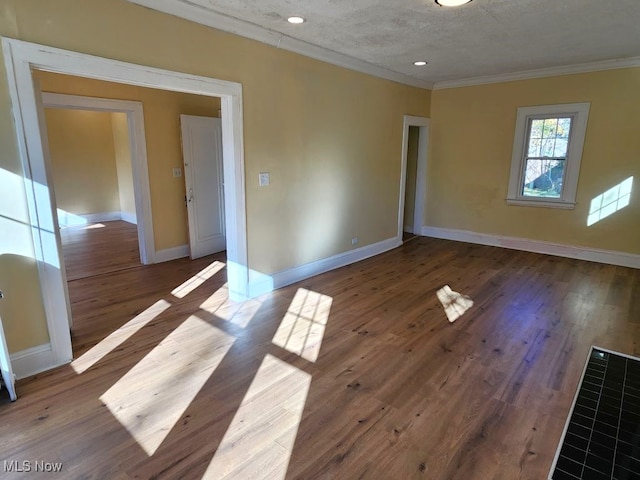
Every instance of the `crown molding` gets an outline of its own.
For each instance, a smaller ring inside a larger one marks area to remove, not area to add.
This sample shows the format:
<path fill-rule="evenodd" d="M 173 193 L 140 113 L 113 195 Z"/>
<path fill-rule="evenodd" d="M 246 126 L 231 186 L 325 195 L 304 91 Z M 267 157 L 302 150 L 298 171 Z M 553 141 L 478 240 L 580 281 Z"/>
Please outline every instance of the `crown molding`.
<path fill-rule="evenodd" d="M 341 67 L 407 85 L 421 88 L 432 89 L 435 84 L 407 75 L 336 52 L 239 19 L 218 13 L 186 0 L 128 0 L 129 2 L 191 21 L 223 31 L 262 42 L 269 45 Z"/>
<path fill-rule="evenodd" d="M 432 90 L 438 90 L 463 87 L 514 81 L 556 76 L 575 74 L 618 69 L 640 67 L 640 57 L 630 57 L 603 61 L 562 66 L 530 70 L 510 73 L 487 76 L 473 77 L 464 79 L 436 82 Z"/>

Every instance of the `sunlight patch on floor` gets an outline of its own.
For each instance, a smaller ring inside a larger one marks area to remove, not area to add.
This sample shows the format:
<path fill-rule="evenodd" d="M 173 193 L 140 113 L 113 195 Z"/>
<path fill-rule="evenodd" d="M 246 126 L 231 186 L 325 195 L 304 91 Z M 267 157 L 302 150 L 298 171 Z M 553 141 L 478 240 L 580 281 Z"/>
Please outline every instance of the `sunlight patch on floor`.
<path fill-rule="evenodd" d="M 92 229 L 105 228 L 105 225 L 101 223 L 95 223 L 81 228 L 85 230 Z"/>
<path fill-rule="evenodd" d="M 214 262 L 192 277 L 179 286 L 172 290 L 171 294 L 178 298 L 182 299 L 209 279 L 225 267 L 225 263 L 217 261 Z"/>
<path fill-rule="evenodd" d="M 236 338 L 192 315 L 173 331 L 105 393 L 100 398 L 119 422 L 122 424 L 149 456 L 154 454 L 222 360 Z"/>
<path fill-rule="evenodd" d="M 203 477 L 204 479 L 219 480 L 258 478 L 281 479 L 285 478 L 311 381 L 311 375 L 267 353 Z"/>
<path fill-rule="evenodd" d="M 331 297 L 305 289 L 300 288 L 296 293 L 272 341 L 276 345 L 300 356 L 311 362 L 315 362 L 319 355 L 322 342 L 332 303 Z"/>
<path fill-rule="evenodd" d="M 625 207 L 629 205 L 630 201 L 634 176 L 631 176 L 608 190 L 592 199 L 586 226 L 590 226 L 609 216 Z"/>
<path fill-rule="evenodd" d="M 473 306 L 474 302 L 469 297 L 454 291 L 447 285 L 446 285 L 437 291 L 437 296 L 443 307 L 449 322 L 453 322 L 462 316 L 467 310 Z"/>
<path fill-rule="evenodd" d="M 204 301 L 199 307 L 201 309 L 235 325 L 244 328 L 249 324 L 261 306 L 262 302 L 256 299 L 252 299 L 242 302 L 235 302 L 229 299 L 228 287 L 226 283 L 222 287 Z"/>
<path fill-rule="evenodd" d="M 113 332 L 70 364 L 77 374 L 83 373 L 104 357 L 122 344 L 142 328 L 157 317 L 171 306 L 169 302 L 161 299 L 133 318 L 124 325 Z"/>

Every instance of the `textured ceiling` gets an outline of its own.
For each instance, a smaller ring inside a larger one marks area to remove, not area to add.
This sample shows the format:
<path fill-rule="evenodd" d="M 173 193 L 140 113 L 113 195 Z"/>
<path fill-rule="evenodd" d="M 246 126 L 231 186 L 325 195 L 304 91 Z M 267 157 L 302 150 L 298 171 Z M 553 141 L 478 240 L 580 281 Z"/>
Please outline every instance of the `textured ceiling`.
<path fill-rule="evenodd" d="M 192 19 L 199 18 L 207 25 L 205 10 L 235 23 L 229 30 L 240 34 L 245 21 L 249 37 L 256 38 L 257 27 L 262 27 L 270 34 L 278 34 L 285 39 L 293 38 L 420 81 L 425 84 L 516 72 L 640 56 L 640 0 L 474 0 L 469 4 L 456 8 L 441 8 L 430 0 L 150 0 L 130 0 L 137 3 Z M 305 17 L 308 21 L 301 25 L 291 25 L 284 19 L 293 14 Z M 411 63 L 416 60 L 429 61 L 427 67 L 416 67 Z"/>

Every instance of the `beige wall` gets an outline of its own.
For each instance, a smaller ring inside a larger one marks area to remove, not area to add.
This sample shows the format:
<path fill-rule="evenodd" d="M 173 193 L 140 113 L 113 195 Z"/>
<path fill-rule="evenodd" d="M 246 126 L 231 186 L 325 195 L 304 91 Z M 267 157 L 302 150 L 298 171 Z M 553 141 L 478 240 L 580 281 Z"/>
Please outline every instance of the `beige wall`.
<path fill-rule="evenodd" d="M 174 178 L 172 174 L 173 167 L 182 167 L 183 163 L 181 148 L 179 114 L 211 116 L 217 116 L 220 105 L 220 99 L 100 81 L 46 72 L 36 72 L 43 91 L 124 100 L 138 101 L 143 104 L 151 199 L 153 216 L 153 229 L 156 249 L 160 250 L 183 245 L 188 243 L 188 236 L 186 210 L 184 201 L 185 191 L 184 178 Z"/>
<path fill-rule="evenodd" d="M 120 211 L 120 203 L 111 117 L 111 113 L 80 110 L 46 108 L 45 113 L 49 150 L 57 207 L 69 213 L 78 214 L 113 212 Z"/>
<path fill-rule="evenodd" d="M 414 227 L 415 204 L 417 173 L 419 138 L 419 127 L 409 126 L 408 133 L 407 165 L 406 176 L 405 202 L 404 207 L 404 226 L 411 227 L 412 232 Z M 413 232 L 418 234 L 421 232 Z"/>
<path fill-rule="evenodd" d="M 640 253 L 640 196 L 637 192 L 640 179 L 640 136 L 638 132 L 638 113 L 640 109 L 640 68 L 624 69 L 479 86 L 434 91 L 432 97 L 432 121 L 431 152 L 428 171 L 427 224 L 431 226 L 518 237 L 636 254 Z M 571 102 L 592 102 L 590 110 L 577 193 L 577 204 L 574 210 L 566 210 L 506 205 L 506 200 L 517 107 Z M 634 176 L 635 182 L 630 205 L 607 218 L 589 227 L 586 223 L 591 200 L 630 176 Z"/>
<path fill-rule="evenodd" d="M 4 0 L 0 31 L 1 35 L 115 59 L 238 82 L 243 85 L 245 158 L 249 267 L 264 273 L 271 273 L 350 250 L 352 236 L 359 235 L 361 247 L 396 235 L 403 115 L 429 116 L 430 92 L 357 73 L 130 4 L 122 0 Z M 176 200 L 171 168 L 182 163 L 179 154 L 164 156 L 162 152 L 171 149 L 161 138 L 152 144 L 147 137 L 150 162 L 150 182 L 158 188 L 152 192 L 153 209 L 162 212 L 154 216 L 154 233 L 158 249 L 186 243 L 184 209 Z M 6 77 L 0 77 L 0 123 L 0 168 L 21 172 L 8 105 Z M 35 338 L 23 331 L 19 319 L 9 314 L 6 324 L 33 343 Z M 271 173 L 272 185 L 259 189 L 257 177 L 263 170 Z M 20 294 L 26 299 L 39 298 L 40 291 L 35 284 Z M 157 117 L 161 110 L 145 108 L 145 120 Z"/>
<path fill-rule="evenodd" d="M 118 188 L 120 207 L 120 211 L 128 215 L 131 220 L 136 218 L 134 187 L 131 159 L 130 140 L 127 113 L 112 113 L 111 118 L 114 149 L 117 174 Z"/>

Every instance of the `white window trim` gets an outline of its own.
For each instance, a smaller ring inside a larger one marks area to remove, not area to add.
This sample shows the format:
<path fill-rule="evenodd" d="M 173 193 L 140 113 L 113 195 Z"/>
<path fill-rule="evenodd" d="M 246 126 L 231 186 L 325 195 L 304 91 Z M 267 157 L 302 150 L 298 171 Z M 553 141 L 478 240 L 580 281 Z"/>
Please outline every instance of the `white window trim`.
<path fill-rule="evenodd" d="M 576 194 L 590 105 L 590 103 L 579 103 L 563 104 L 518 108 L 514 140 L 507 200 L 507 204 L 512 205 L 573 209 L 576 203 Z M 525 150 L 527 146 L 527 138 L 528 122 L 530 118 L 559 116 L 568 115 L 573 116 L 566 162 L 565 178 L 563 183 L 562 196 L 556 199 L 554 198 L 525 196 L 521 194 L 522 177 L 524 166 Z"/>

